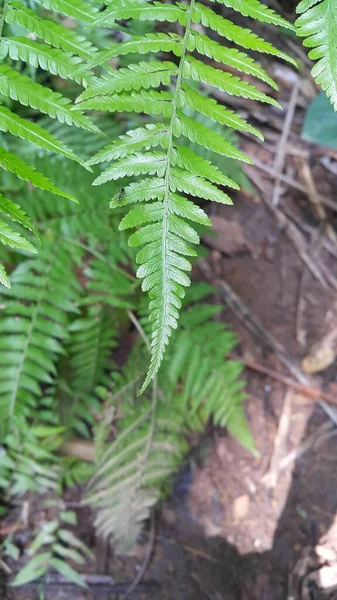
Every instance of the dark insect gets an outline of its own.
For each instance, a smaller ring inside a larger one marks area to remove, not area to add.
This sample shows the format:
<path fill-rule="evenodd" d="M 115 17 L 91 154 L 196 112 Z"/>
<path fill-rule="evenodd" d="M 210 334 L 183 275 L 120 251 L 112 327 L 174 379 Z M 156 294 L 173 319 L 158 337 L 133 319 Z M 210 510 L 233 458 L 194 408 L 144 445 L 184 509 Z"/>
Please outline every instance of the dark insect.
<path fill-rule="evenodd" d="M 116 199 L 117 203 L 118 202 L 122 199 L 124 192 L 124 188 L 121 188 L 118 192 L 115 199 Z"/>

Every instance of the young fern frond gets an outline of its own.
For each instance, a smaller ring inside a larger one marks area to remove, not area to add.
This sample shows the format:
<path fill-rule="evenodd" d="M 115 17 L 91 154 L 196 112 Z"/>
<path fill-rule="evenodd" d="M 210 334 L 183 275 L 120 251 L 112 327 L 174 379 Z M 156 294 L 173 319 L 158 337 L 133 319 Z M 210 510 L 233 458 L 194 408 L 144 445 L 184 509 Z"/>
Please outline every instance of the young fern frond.
<path fill-rule="evenodd" d="M 202 87 L 211 92 L 213 87 L 231 95 L 257 100 L 277 106 L 275 100 L 241 77 L 204 63 L 200 58 L 207 57 L 221 64 L 236 68 L 239 74 L 248 74 L 276 87 L 262 67 L 240 49 L 225 47 L 195 29 L 199 23 L 221 36 L 229 43 L 233 42 L 245 49 L 272 54 L 287 60 L 292 60 L 260 37 L 224 18 L 211 9 L 193 0 L 186 4 L 180 3 L 170 4 L 156 1 L 142 2 L 117 0 L 97 14 L 94 25 L 115 26 L 116 22 L 127 20 L 180 24 L 184 29 L 183 36 L 173 33 L 153 33 L 134 38 L 129 37 L 124 41 L 96 54 L 90 65 L 104 65 L 113 57 L 138 53 L 151 55 L 150 61 L 133 64 L 88 83 L 86 91 L 81 94 L 76 107 L 80 110 L 95 110 L 113 112 L 133 112 L 161 116 L 163 124 L 149 125 L 131 131 L 98 153 L 87 165 L 116 160 L 95 180 L 94 185 L 129 177 L 146 176 L 141 181 L 127 185 L 112 201 L 111 208 L 141 203 L 137 208 L 132 208 L 121 224 L 121 229 L 139 227 L 128 242 L 134 247 L 143 246 L 137 256 L 139 267 L 137 274 L 143 281 L 143 289 L 149 293 L 152 328 L 152 347 L 150 367 L 141 391 L 144 391 L 160 367 L 172 330 L 176 329 L 185 287 L 191 283 L 188 274 L 191 268 L 188 258 L 196 255 L 193 245 L 199 243 L 199 237 L 189 222 L 210 225 L 207 215 L 184 195 L 231 205 L 231 198 L 218 186 L 227 186 L 237 190 L 237 184 L 195 153 L 184 146 L 184 137 L 223 156 L 251 162 L 246 156 L 214 130 L 219 124 L 261 137 L 260 133 L 238 114 L 203 94 Z M 293 27 L 274 12 L 256 0 L 242 0 L 238 3 L 225 0 L 222 3 L 246 16 L 251 16 L 264 23 Z M 163 61 L 159 67 L 151 54 L 169 51 L 179 59 L 175 62 Z M 187 110 L 195 111 L 209 119 L 206 125 L 189 118 Z M 167 90 L 156 89 L 165 85 Z"/>
<path fill-rule="evenodd" d="M 308 56 L 317 63 L 312 70 L 312 74 L 316 81 L 322 88 L 330 99 L 336 111 L 337 109 L 337 7 L 336 0 L 302 0 L 297 7 L 297 11 L 300 15 L 296 21 L 297 33 L 304 38 L 303 45 L 311 49 Z"/>

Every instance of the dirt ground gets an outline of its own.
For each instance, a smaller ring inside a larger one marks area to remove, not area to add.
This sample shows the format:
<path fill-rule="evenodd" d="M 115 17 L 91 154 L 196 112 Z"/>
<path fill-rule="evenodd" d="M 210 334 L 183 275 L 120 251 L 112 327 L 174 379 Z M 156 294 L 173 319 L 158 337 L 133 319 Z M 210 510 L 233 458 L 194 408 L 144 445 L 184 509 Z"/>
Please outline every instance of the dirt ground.
<path fill-rule="evenodd" d="M 155 534 L 148 568 L 130 597 L 135 600 L 316 600 L 337 598 L 337 388 L 334 338 L 326 338 L 337 326 L 337 244 L 333 230 L 336 218 L 337 153 L 303 141 L 300 135 L 306 107 L 316 91 L 309 74 L 309 65 L 302 54 L 303 68 L 300 74 L 278 63 L 269 63 L 268 70 L 277 78 L 281 91 L 278 98 L 284 109 L 283 114 L 270 107 L 257 108 L 246 101 L 240 107 L 243 113 L 252 115 L 250 121 L 262 129 L 267 141 L 262 145 L 246 137 L 241 139 L 241 147 L 257 161 L 257 167 L 246 169 L 255 187 L 255 193 L 237 192 L 233 209 L 219 206 L 211 214 L 217 236 L 204 239 L 210 253 L 197 267 L 195 277 L 209 278 L 220 290 L 215 300 L 226 305 L 222 317 L 238 333 L 239 343 L 236 355 L 256 367 L 245 370 L 248 398 L 246 409 L 258 453 L 254 458 L 223 431 L 210 428 L 198 442 L 177 480 L 172 498 L 157 510 L 152 529 Z M 149 549 L 151 534 L 150 525 L 128 559 L 109 555 L 105 546 L 97 547 L 97 564 L 92 567 L 90 592 L 81 592 L 63 581 L 50 580 L 42 594 L 36 583 L 16 592 L 0 588 L 0 600 L 48 600 L 121 599 L 139 571 Z M 85 541 L 91 541 L 93 534 L 79 508 L 78 513 Z M 313 368 L 314 374 L 303 371 L 300 364 L 304 356 Z M 258 367 L 272 370 L 272 376 L 260 373 Z M 326 395 L 327 402 L 320 402 L 319 391 Z M 290 384 L 278 379 L 280 374 L 291 380 Z"/>

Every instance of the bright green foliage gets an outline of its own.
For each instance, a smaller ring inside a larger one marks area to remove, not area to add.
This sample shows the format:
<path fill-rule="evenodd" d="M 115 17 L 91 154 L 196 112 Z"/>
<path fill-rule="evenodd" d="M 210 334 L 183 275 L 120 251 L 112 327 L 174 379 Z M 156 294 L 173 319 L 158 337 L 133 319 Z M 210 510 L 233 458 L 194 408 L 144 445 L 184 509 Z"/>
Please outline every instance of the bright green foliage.
<path fill-rule="evenodd" d="M 49 88 L 49 82 L 44 85 L 35 81 L 36 70 L 41 69 L 52 75 L 56 75 L 64 79 L 68 78 L 80 83 L 87 70 L 85 60 L 93 58 L 96 48 L 82 36 L 62 25 L 43 18 L 20 2 L 8 0 L 2 3 L 0 27 L 0 93 L 3 101 L 8 106 L 0 105 L 0 130 L 25 140 L 48 151 L 65 156 L 69 159 L 83 163 L 82 159 L 45 128 L 36 123 L 36 111 L 68 125 L 90 130 L 97 133 L 100 131 L 84 115 L 71 112 L 71 101 L 60 93 Z M 68 193 L 57 187 L 43 175 L 37 172 L 19 156 L 8 153 L 7 147 L 0 147 L 0 168 L 11 172 L 38 188 L 71 198 Z M 0 240 L 4 243 L 12 237 L 12 246 L 19 249 L 32 250 L 32 245 L 24 247 L 19 233 L 11 232 L 6 223 L 0 222 Z M 82 6 L 79 2 L 59 2 L 54 3 L 58 11 L 76 17 Z M 34 117 L 22 117 L 12 110 L 12 101 L 18 102 L 23 106 L 34 110 Z M 27 31 L 26 35 L 11 35 L 18 24 Z M 8 280 L 2 264 L 0 270 L 0 281 L 8 286 Z M 22 72 L 25 64 L 28 65 L 27 75 Z M 35 41 L 32 37 L 37 36 L 41 41 Z M 90 11 L 85 2 L 86 11 Z M 96 12 L 93 6 L 92 15 Z"/>
<path fill-rule="evenodd" d="M 305 38 L 303 43 L 307 48 L 311 48 L 308 56 L 317 62 L 312 71 L 312 75 L 325 92 L 336 110 L 337 110 L 337 4 L 336 0 L 302 0 L 297 7 L 297 11 L 300 15 L 296 22 L 298 36 L 299 35 Z"/>
<path fill-rule="evenodd" d="M 132 247 L 141 247 L 137 256 L 138 267 L 137 276 L 143 279 L 143 290 L 149 292 L 152 329 L 150 367 L 141 390 L 143 392 L 160 367 L 172 330 L 176 328 L 185 288 L 189 284 L 190 258 L 196 255 L 194 245 L 200 241 L 192 223 L 210 225 L 209 220 L 203 210 L 183 195 L 229 204 L 232 200 L 219 186 L 237 189 L 239 185 L 186 145 L 186 141 L 194 142 L 222 156 L 250 162 L 248 158 L 217 132 L 221 125 L 261 137 L 259 132 L 234 111 L 228 109 L 203 93 L 202 86 L 211 92 L 215 88 L 227 94 L 277 105 L 273 98 L 260 91 L 257 85 L 245 81 L 241 74 L 248 74 L 277 87 L 260 65 L 239 48 L 228 48 L 213 40 L 209 29 L 244 49 L 268 53 L 290 60 L 286 55 L 261 38 L 194 0 L 188 3 L 136 2 L 121 0 L 111 3 L 96 16 L 92 25 L 110 27 L 121 21 L 165 22 L 168 27 L 180 24 L 184 31 L 182 37 L 174 31 L 166 33 L 151 33 L 141 37 L 128 36 L 124 41 L 96 54 L 90 64 L 104 66 L 110 58 L 135 54 L 149 55 L 149 60 L 132 63 L 111 73 L 87 82 L 87 89 L 79 96 L 77 107 L 81 110 L 97 110 L 107 112 L 130 112 L 160 115 L 161 123 L 133 129 L 108 146 L 87 162 L 88 166 L 102 162 L 112 162 L 95 181 L 94 185 L 125 178 L 141 177 L 140 181 L 126 185 L 111 202 L 112 208 L 137 204 L 122 221 L 121 229 L 138 228 L 128 241 Z M 257 0 L 242 0 L 238 3 L 225 0 L 223 4 L 259 21 L 292 28 L 285 20 Z M 179 60 L 175 62 L 153 60 L 153 54 L 172 52 Z M 190 118 L 191 111 L 206 118 L 206 124 Z M 237 69 L 238 76 L 225 71 L 222 67 L 228 65 Z M 211 66 L 203 61 L 205 57 L 216 61 L 221 68 Z M 202 35 L 195 26 L 200 23 L 207 29 Z"/>
<path fill-rule="evenodd" d="M 63 177 L 69 178 L 71 192 L 77 190 L 85 208 L 38 189 L 27 189 L 23 181 L 17 192 L 23 207 L 43 231 L 44 243 L 37 258 L 24 258 L 11 274 L 12 289 L 3 292 L 0 325 L 0 408 L 2 417 L 7 415 L 2 432 L 0 460 L 0 495 L 8 501 L 29 492 L 59 496 L 65 487 L 91 481 L 92 503 L 98 506 L 97 528 L 110 534 L 121 550 L 133 542 L 152 506 L 168 491 L 171 474 L 177 471 L 188 449 L 184 434 L 201 429 L 209 418 L 219 425 L 225 424 L 249 450 L 253 446 L 243 414 L 243 383 L 238 378 L 241 368 L 236 362 L 223 360 L 236 342 L 234 335 L 212 320 L 219 309 L 207 303 L 192 305 L 214 291 L 208 286 L 195 286 L 186 299 L 181 331 L 175 333 L 158 380 L 158 386 L 141 401 L 135 396 L 146 371 L 149 352 L 143 343 L 138 342 L 121 370 L 112 362 L 119 339 L 131 327 L 125 310 L 130 309 L 141 314 L 139 282 L 131 275 L 134 257 L 123 232 L 117 232 L 121 216 L 117 211 L 109 211 L 102 187 L 93 197 L 91 185 L 94 175 L 62 157 L 40 158 L 35 165 L 57 183 Z M 72 540 L 59 539 L 59 531 L 66 528 L 53 515 L 40 537 L 30 547 L 30 560 L 14 581 L 18 585 L 46 574 L 49 565 L 71 580 L 80 583 L 74 567 L 78 563 L 73 552 L 80 550 Z M 107 453 L 107 470 L 96 472 L 96 465 L 84 463 L 75 456 L 62 456 L 63 444 L 75 437 L 90 443 L 94 436 L 99 470 L 103 451 Z M 197 223 L 206 220 L 204 211 L 185 198 L 179 205 L 182 217 L 191 211 Z M 2 206 L 21 223 L 26 217 L 6 201 Z M 213 178 L 224 177 L 203 157 L 199 168 L 209 169 Z M 142 135 L 155 134 L 160 130 L 160 124 L 143 128 Z M 116 184 L 110 181 L 105 188 L 112 196 L 116 191 Z M 190 161 L 189 150 L 181 150 L 184 161 Z M 147 333 L 149 325 L 147 309 L 143 321 Z M 134 143 L 132 136 L 123 136 L 123 143 Z M 133 214 L 128 213 L 123 220 L 125 227 Z M 58 132 L 61 140 L 65 129 L 62 124 Z M 88 147 L 92 142 L 92 134 L 87 132 Z M 135 204 L 134 209 L 142 211 L 145 205 Z M 99 503 L 96 496 L 98 489 L 103 491 Z M 124 151 L 122 144 L 117 151 L 122 158 Z"/>
<path fill-rule="evenodd" d="M 91 553 L 85 544 L 68 529 L 67 524 L 76 525 L 77 519 L 75 513 L 63 510 L 59 510 L 58 518 L 46 522 L 39 531 L 28 549 L 28 553 L 32 558 L 18 574 L 12 583 L 13 586 L 21 586 L 39 578 L 45 575 L 50 567 L 53 568 L 70 581 L 82 587 L 86 587 L 86 585 L 78 572 L 65 561 L 71 560 L 74 564 L 83 565 L 88 557 L 92 557 Z"/>
<path fill-rule="evenodd" d="M 0 334 L 1 363 L 0 376 L 0 410 L 4 423 L 15 415 L 25 415 L 36 406 L 36 403 L 42 394 L 42 384 L 52 383 L 55 372 L 55 358 L 64 352 L 61 343 L 67 335 L 65 327 L 69 314 L 75 311 L 74 299 L 78 296 L 78 284 L 74 275 L 67 268 L 66 252 L 60 243 L 53 241 L 44 250 L 38 259 L 24 262 L 11 276 L 12 289 L 3 300 L 3 308 L 1 313 Z"/>

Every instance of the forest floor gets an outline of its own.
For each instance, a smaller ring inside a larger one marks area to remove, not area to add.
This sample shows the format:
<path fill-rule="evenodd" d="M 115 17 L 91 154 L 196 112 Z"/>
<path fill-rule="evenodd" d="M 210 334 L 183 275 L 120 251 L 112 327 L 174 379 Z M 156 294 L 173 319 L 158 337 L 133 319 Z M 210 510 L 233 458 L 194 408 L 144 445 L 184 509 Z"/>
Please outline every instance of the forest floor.
<path fill-rule="evenodd" d="M 266 135 L 263 145 L 246 136 L 240 139 L 241 148 L 254 158 L 256 166 L 246 168 L 255 190 L 235 194 L 233 210 L 219 205 L 211 214 L 216 235 L 204 239 L 210 253 L 196 267 L 196 277 L 210 280 L 219 290 L 214 300 L 228 306 L 220 317 L 237 332 L 239 343 L 236 353 L 246 365 L 247 395 L 246 410 L 258 453 L 253 457 L 223 431 L 210 428 L 195 444 L 170 500 L 161 507 L 129 558 L 110 556 L 105 546 L 97 547 L 97 561 L 92 567 L 90 592 L 82 592 L 60 580 L 50 580 L 42 593 L 35 584 L 16 592 L 3 590 L 1 600 L 80 600 L 98 598 L 113 600 L 126 598 L 125 592 L 138 573 L 143 576 L 128 598 L 139 600 L 315 600 L 337 598 L 337 392 L 336 367 L 337 345 L 331 332 L 337 332 L 337 239 L 334 233 L 337 211 L 337 152 L 303 141 L 301 133 L 306 108 L 317 92 L 309 75 L 310 65 L 300 48 L 290 38 L 285 40 L 288 52 L 299 52 L 303 67 L 300 73 L 277 62 L 269 62 L 267 68 L 276 79 L 281 90 L 277 98 L 284 108 L 283 113 L 269 107 L 258 107 L 245 101 L 239 107 Z M 78 508 L 80 533 L 88 540 L 92 534 L 82 509 Z M 149 563 L 143 574 L 144 561 Z"/>

